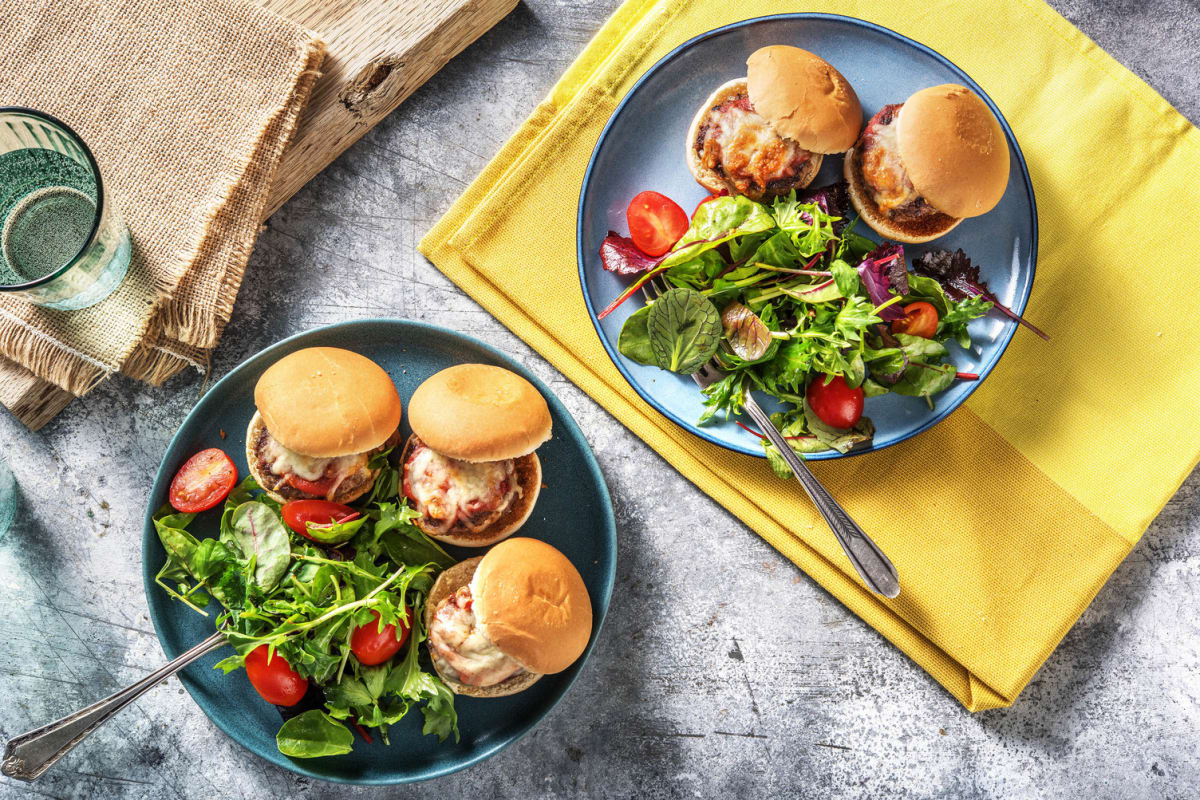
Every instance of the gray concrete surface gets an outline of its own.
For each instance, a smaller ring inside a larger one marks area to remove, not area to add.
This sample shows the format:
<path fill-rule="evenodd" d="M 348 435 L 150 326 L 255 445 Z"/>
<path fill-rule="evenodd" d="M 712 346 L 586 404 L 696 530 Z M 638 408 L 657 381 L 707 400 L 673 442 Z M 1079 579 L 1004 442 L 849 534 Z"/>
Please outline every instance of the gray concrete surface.
<path fill-rule="evenodd" d="M 732 517 L 668 468 L 656 455 L 452 285 L 414 250 L 417 240 L 505 140 L 600 25 L 616 0 L 576 4 L 531 0 L 465 53 L 283 208 L 261 237 L 231 325 L 213 363 L 215 377 L 281 336 L 358 316 L 403 315 L 455 327 L 512 353 L 556 389 L 593 444 L 612 490 L 620 527 L 620 565 L 612 611 L 592 662 L 567 698 L 541 727 L 498 757 L 445 780 L 409 788 L 354 789 L 308 781 L 254 758 L 214 728 L 174 678 L 125 712 L 31 788 L 0 779 L 0 797 L 145 798 L 307 797 L 522 798 L 544 797 L 1185 798 L 1200 796 L 1200 630 L 1195 602 L 1200 569 L 1200 475 L 1190 478 L 1012 709 L 969 715 L 928 676 Z M 0 545 L 0 736 L 6 738 L 105 695 L 159 665 L 163 657 L 149 621 L 139 573 L 140 519 L 153 474 L 171 435 L 203 390 L 201 377 L 189 373 L 160 391 L 114 379 L 35 435 L 0 414 L 0 440 L 26 495 L 18 523 Z M 1147 2 L 1059 0 L 1057 7 L 1194 120 L 1200 120 L 1200 13 L 1196 0 Z"/>

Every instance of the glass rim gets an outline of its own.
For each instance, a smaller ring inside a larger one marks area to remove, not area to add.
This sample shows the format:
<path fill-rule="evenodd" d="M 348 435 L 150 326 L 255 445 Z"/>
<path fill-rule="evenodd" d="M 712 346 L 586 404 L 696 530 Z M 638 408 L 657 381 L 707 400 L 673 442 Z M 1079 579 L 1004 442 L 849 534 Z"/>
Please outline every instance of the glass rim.
<path fill-rule="evenodd" d="M 27 282 L 18 284 L 0 284 L 0 292 L 16 292 L 25 291 L 43 286 L 65 275 L 95 243 L 99 233 L 101 220 L 105 209 L 103 180 L 98 164 L 92 152 L 86 143 L 72 127 L 51 114 L 30 107 L 18 106 L 0 106 L 0 115 L 9 114 L 22 114 L 38 118 L 62 129 L 71 140 L 82 150 L 95 177 L 96 185 L 96 211 L 92 223 L 91 232 L 76 254 L 61 267 L 48 274 Z"/>

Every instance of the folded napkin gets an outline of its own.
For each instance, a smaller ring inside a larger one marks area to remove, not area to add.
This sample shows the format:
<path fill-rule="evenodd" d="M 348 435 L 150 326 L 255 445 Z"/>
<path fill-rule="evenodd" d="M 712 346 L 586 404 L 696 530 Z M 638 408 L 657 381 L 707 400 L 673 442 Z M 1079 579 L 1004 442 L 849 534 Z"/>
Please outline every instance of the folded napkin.
<path fill-rule="evenodd" d="M 930 431 L 878 453 L 812 465 L 814 472 L 893 559 L 904 589 L 894 602 L 864 590 L 826 527 L 792 482 L 776 479 L 761 460 L 724 451 L 681 430 L 642 402 L 612 366 L 586 315 L 575 264 L 575 214 L 583 172 L 602 127 L 637 78 L 673 47 L 706 30 L 749 17 L 795 10 L 795 4 L 768 0 L 629 0 L 608 22 L 511 141 L 421 243 L 421 250 L 444 272 L 709 495 L 716 499 L 916 661 L 972 711 L 1010 705 L 1196 463 L 1200 450 L 1200 350 L 1190 254 L 1200 250 L 1200 231 L 1186 203 L 1200 177 L 1200 134 L 1162 98 L 1039 0 L 997 0 L 939 4 L 936 13 L 913 13 L 913 5 L 876 0 L 807 3 L 806 10 L 838 12 L 870 20 L 931 46 L 964 68 L 993 97 L 1013 127 L 1029 164 L 1039 206 L 1040 254 L 1028 315 L 1054 335 L 1049 344 L 1020 330 L 999 365 L 962 408 Z M 530 252 L 546 262 L 529 269 Z"/>
<path fill-rule="evenodd" d="M 127 278 L 112 296 L 89 309 L 67 313 L 39 308 L 15 298 L 0 300 L 0 401 L 35 428 L 58 411 L 71 396 L 82 394 L 116 371 L 157 384 L 189 365 L 202 367 L 229 317 L 260 223 L 271 180 L 317 76 L 325 46 L 312 32 L 244 0 L 84 0 L 67 4 L 51 0 L 0 0 L 0 104 L 31 106 L 55 115 L 76 130 L 94 152 L 104 179 L 132 234 L 134 252 Z"/>

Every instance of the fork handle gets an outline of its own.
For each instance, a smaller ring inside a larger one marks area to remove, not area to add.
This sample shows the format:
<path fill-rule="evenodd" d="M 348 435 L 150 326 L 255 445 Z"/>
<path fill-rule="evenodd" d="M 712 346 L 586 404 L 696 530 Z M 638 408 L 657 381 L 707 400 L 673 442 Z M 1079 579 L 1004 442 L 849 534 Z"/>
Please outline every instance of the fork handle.
<path fill-rule="evenodd" d="M 139 681 L 92 705 L 42 727 L 17 736 L 6 743 L 1 771 L 6 776 L 24 781 L 33 781 L 101 725 L 134 700 L 188 664 L 225 644 L 224 634 L 218 632 Z"/>
<path fill-rule="evenodd" d="M 900 592 L 898 573 L 890 560 L 822 485 L 792 448 L 747 390 L 745 394 L 745 409 L 770 441 L 778 448 L 786 462 L 829 526 L 855 570 L 870 590 L 887 598 L 896 598 Z"/>

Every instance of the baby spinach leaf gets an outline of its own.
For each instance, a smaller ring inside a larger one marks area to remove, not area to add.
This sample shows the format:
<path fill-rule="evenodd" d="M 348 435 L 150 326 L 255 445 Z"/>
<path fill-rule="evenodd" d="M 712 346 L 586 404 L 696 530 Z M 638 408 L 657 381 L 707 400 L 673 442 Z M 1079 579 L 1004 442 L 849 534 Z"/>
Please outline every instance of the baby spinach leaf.
<path fill-rule="evenodd" d="M 775 222 L 765 206 L 739 195 L 720 197 L 701 206 L 693 217 L 688 229 L 680 239 L 674 250 L 662 260 L 661 265 L 668 267 L 683 263 L 736 237 L 767 231 L 775 227 Z"/>
<path fill-rule="evenodd" d="M 930 363 L 913 360 L 901 380 L 891 387 L 892 391 L 898 394 L 913 396 L 930 396 L 945 390 L 953 384 L 956 378 L 956 370 L 953 364 L 942 364 Z"/>
<path fill-rule="evenodd" d="M 662 295 L 651 307 L 648 318 L 650 344 L 658 366 L 682 374 L 692 374 L 712 357 L 718 348 L 722 332 L 720 316 L 715 307 L 706 297 L 693 289 L 675 288 Z"/>
<path fill-rule="evenodd" d="M 231 536 L 245 558 L 254 560 L 254 582 L 264 590 L 269 590 L 277 584 L 288 568 L 290 559 L 290 538 L 277 513 L 266 504 L 256 501 L 249 501 L 240 505 L 233 511 L 230 521 Z"/>
<path fill-rule="evenodd" d="M 435 542 L 411 524 L 386 532 L 381 540 L 389 558 L 396 563 L 405 564 L 434 564 L 443 569 L 454 564 L 455 560 L 450 556 Z"/>
<path fill-rule="evenodd" d="M 618 338 L 618 349 L 621 354 L 640 364 L 652 366 L 657 366 L 657 361 L 651 348 L 648 326 L 648 319 L 651 306 L 644 306 L 632 314 L 623 325 Z"/>
<path fill-rule="evenodd" d="M 854 427 L 848 430 L 839 429 L 828 425 L 819 418 L 805 399 L 803 406 L 803 414 L 807 427 L 821 443 L 842 453 L 846 453 L 855 448 L 867 444 L 872 440 L 874 433 L 874 425 L 868 417 L 862 417 Z"/>
<path fill-rule="evenodd" d="M 295 758 L 310 758 L 345 754 L 352 750 L 353 734 L 343 725 L 319 709 L 312 709 L 285 721 L 277 734 L 277 745 L 282 754 Z"/>
<path fill-rule="evenodd" d="M 334 546 L 342 544 L 352 539 L 368 520 L 368 517 L 361 516 L 355 519 L 344 522 L 333 522 L 325 524 L 320 524 L 310 521 L 306 522 L 306 531 L 310 539 L 328 546 Z"/>

